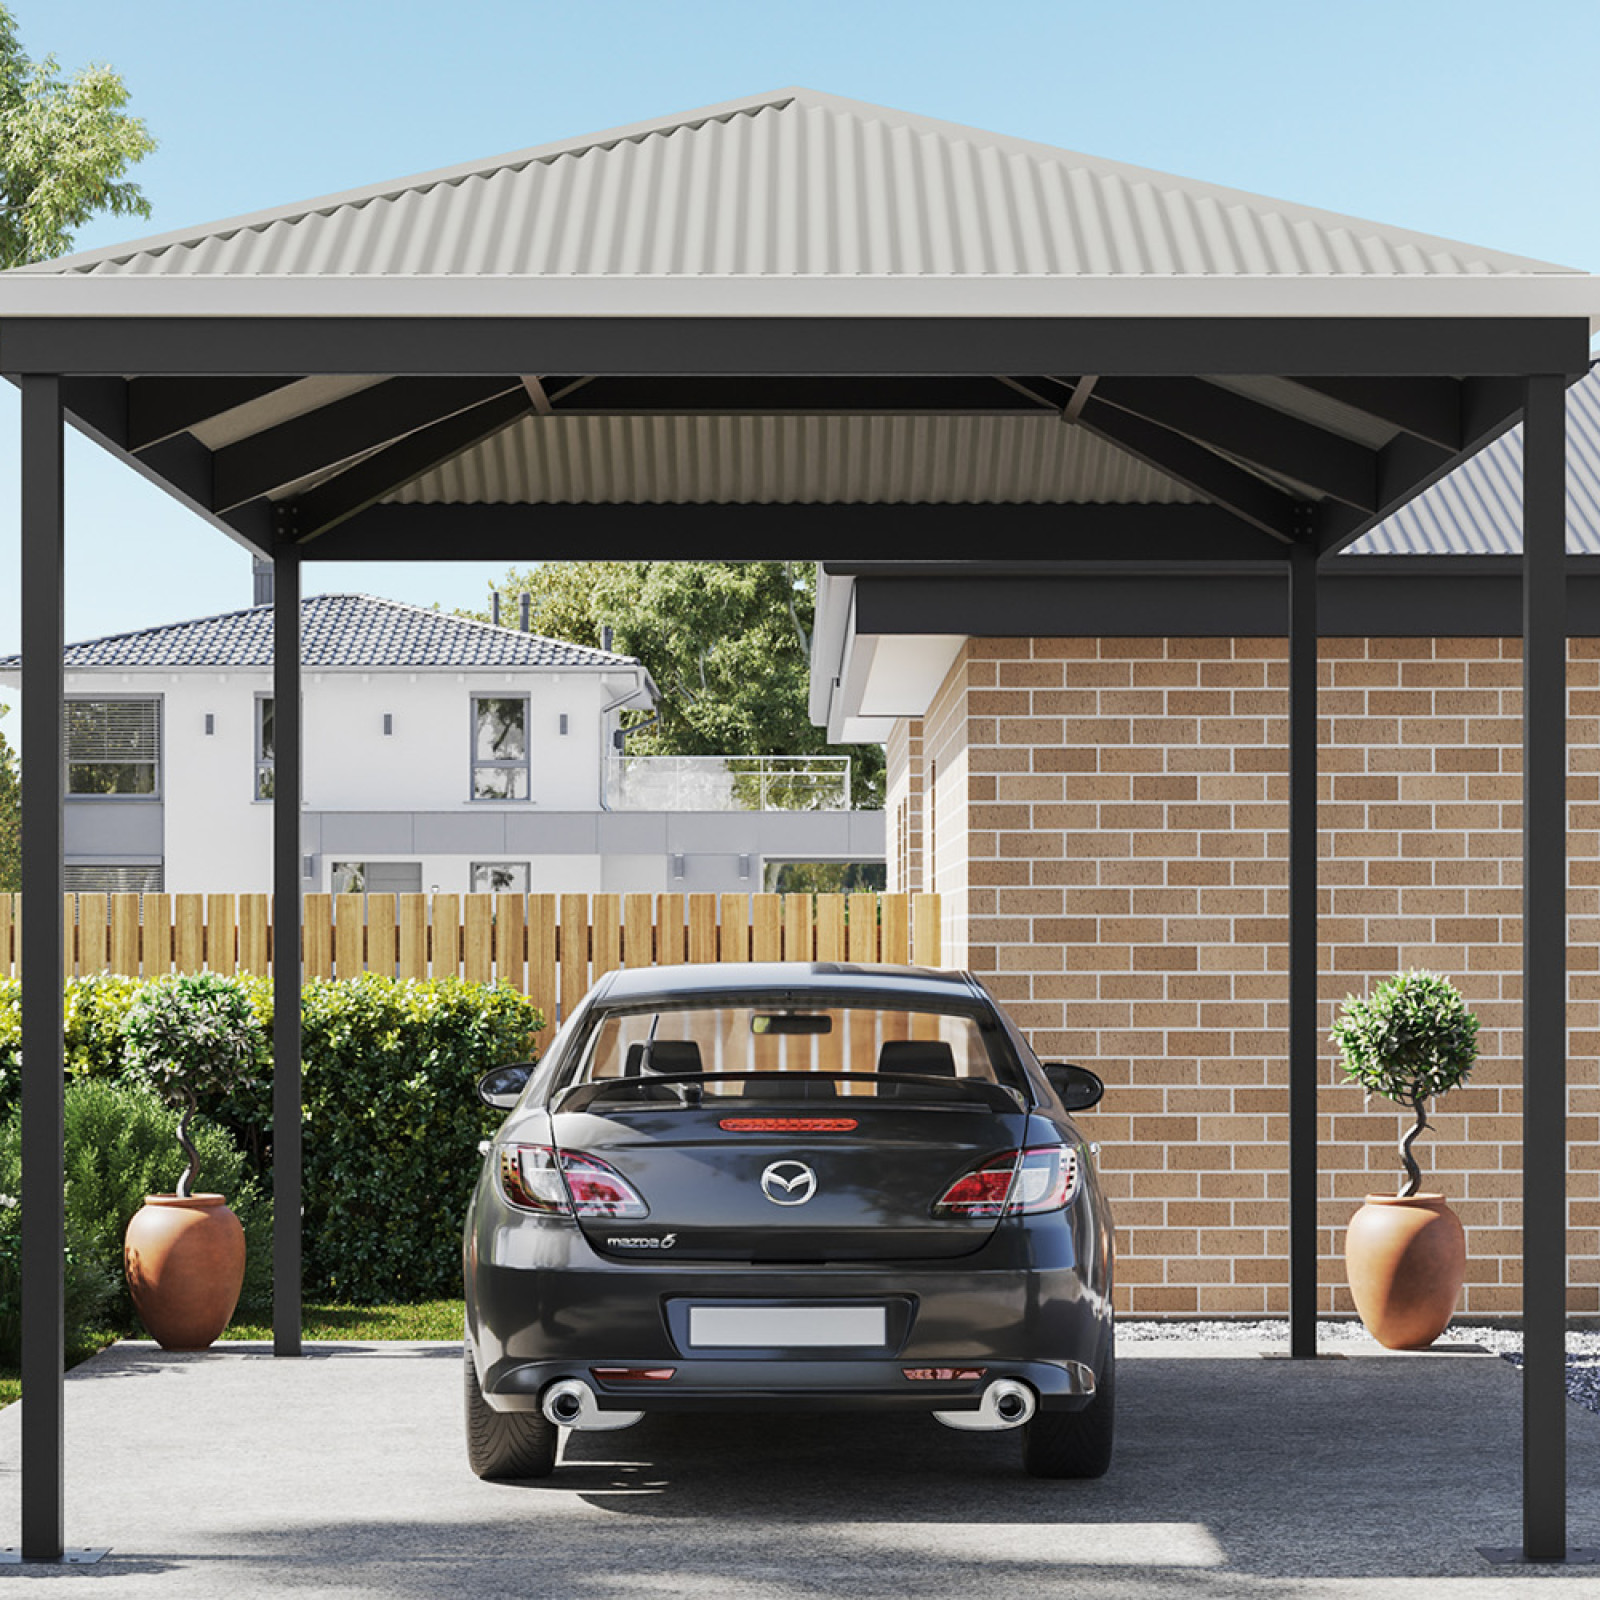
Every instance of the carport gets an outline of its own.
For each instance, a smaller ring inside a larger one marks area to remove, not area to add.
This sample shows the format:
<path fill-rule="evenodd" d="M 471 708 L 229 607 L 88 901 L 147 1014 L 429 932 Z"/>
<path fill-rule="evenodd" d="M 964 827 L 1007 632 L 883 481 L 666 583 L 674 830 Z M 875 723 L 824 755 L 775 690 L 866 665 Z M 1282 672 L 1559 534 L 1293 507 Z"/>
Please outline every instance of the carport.
<path fill-rule="evenodd" d="M 1564 388 L 1584 372 L 1600 288 L 1584 273 L 797 89 L 741 101 L 19 270 L 0 278 L 0 369 L 22 387 L 24 745 L 24 1273 L 23 1558 L 50 1562 L 63 1554 L 61 875 L 62 871 L 63 423 L 68 421 L 276 568 L 275 888 L 278 905 L 299 903 L 299 616 L 303 564 L 321 560 L 659 558 L 1052 561 L 1162 575 L 1220 566 L 1281 573 L 1290 660 L 1289 1042 L 1291 1355 L 1315 1356 L 1317 566 L 1515 422 L 1524 422 L 1524 1555 L 1565 1556 L 1565 713 Z M 275 1353 L 300 1355 L 299 949 L 275 949 Z"/>

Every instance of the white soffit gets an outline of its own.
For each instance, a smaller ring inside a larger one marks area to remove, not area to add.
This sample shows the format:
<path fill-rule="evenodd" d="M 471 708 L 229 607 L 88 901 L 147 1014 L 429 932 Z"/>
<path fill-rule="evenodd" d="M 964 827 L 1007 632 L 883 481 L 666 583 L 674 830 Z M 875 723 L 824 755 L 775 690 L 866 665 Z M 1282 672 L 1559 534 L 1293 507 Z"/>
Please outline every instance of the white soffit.
<path fill-rule="evenodd" d="M 850 715 L 871 718 L 919 717 L 923 714 L 949 672 L 965 642 L 965 635 L 880 635 L 863 642 L 871 645 L 870 653 L 857 648 L 855 662 L 865 654 L 871 654 L 858 681 L 845 682 L 842 694 Z"/>

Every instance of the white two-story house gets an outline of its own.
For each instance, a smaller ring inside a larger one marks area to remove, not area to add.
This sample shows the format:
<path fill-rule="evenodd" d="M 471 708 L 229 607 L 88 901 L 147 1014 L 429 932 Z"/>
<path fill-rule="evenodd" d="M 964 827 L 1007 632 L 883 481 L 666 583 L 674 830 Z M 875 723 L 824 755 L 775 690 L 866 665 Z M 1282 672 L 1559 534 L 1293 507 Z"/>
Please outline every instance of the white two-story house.
<path fill-rule="evenodd" d="M 620 713 L 655 705 L 657 686 L 637 659 L 363 594 L 306 597 L 302 605 L 304 756 L 303 878 L 306 890 L 593 892 L 761 889 L 764 863 L 782 860 L 882 860 L 883 814 L 848 811 L 848 782 L 825 770 L 794 810 L 794 775 L 771 779 L 764 763 L 710 758 L 640 760 L 620 749 Z M 264 891 L 270 889 L 274 734 L 271 604 L 73 644 L 66 649 L 66 883 L 69 890 Z M 16 656 L 0 659 L 0 685 L 24 691 Z"/>

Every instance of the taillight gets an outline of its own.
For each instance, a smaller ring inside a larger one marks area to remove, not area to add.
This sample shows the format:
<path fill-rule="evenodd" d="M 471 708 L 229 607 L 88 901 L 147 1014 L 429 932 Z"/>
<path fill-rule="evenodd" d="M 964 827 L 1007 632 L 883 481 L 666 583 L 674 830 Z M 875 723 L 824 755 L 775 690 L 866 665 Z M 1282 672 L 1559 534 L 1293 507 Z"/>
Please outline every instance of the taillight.
<path fill-rule="evenodd" d="M 1065 1208 L 1076 1196 L 1081 1185 L 1081 1171 L 1076 1148 L 1065 1145 L 1052 1145 L 1005 1152 L 990 1158 L 952 1183 L 932 1207 L 934 1217 L 999 1217 L 1003 1215 L 1036 1214 Z"/>
<path fill-rule="evenodd" d="M 509 1144 L 500 1148 L 500 1178 L 506 1200 L 520 1208 L 544 1214 L 613 1218 L 644 1218 L 649 1210 L 639 1193 L 614 1169 L 597 1157 L 577 1152 L 533 1145 Z"/>

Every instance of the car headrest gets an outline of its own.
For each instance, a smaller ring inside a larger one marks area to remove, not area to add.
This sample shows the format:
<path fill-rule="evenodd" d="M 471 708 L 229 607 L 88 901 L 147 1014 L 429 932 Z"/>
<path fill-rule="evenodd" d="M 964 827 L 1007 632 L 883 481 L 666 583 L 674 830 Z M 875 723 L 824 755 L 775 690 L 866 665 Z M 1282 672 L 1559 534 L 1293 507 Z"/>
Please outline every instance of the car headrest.
<path fill-rule="evenodd" d="M 703 1071 L 700 1045 L 694 1040 L 680 1041 L 659 1039 L 650 1043 L 644 1066 L 646 1072 L 662 1074 L 693 1074 Z"/>
<path fill-rule="evenodd" d="M 768 1072 L 759 1076 L 742 1080 L 735 1092 L 746 1098 L 779 1098 L 811 1100 L 836 1097 L 836 1087 L 832 1080 L 805 1073 L 785 1072 Z"/>
<path fill-rule="evenodd" d="M 877 1067 L 879 1073 L 907 1073 L 928 1076 L 956 1077 L 956 1068 L 951 1045 L 944 1040 L 885 1041 L 881 1046 Z"/>
<path fill-rule="evenodd" d="M 646 1044 L 642 1041 L 635 1041 L 628 1046 L 621 1075 L 625 1077 L 637 1077 L 643 1075 Z"/>

